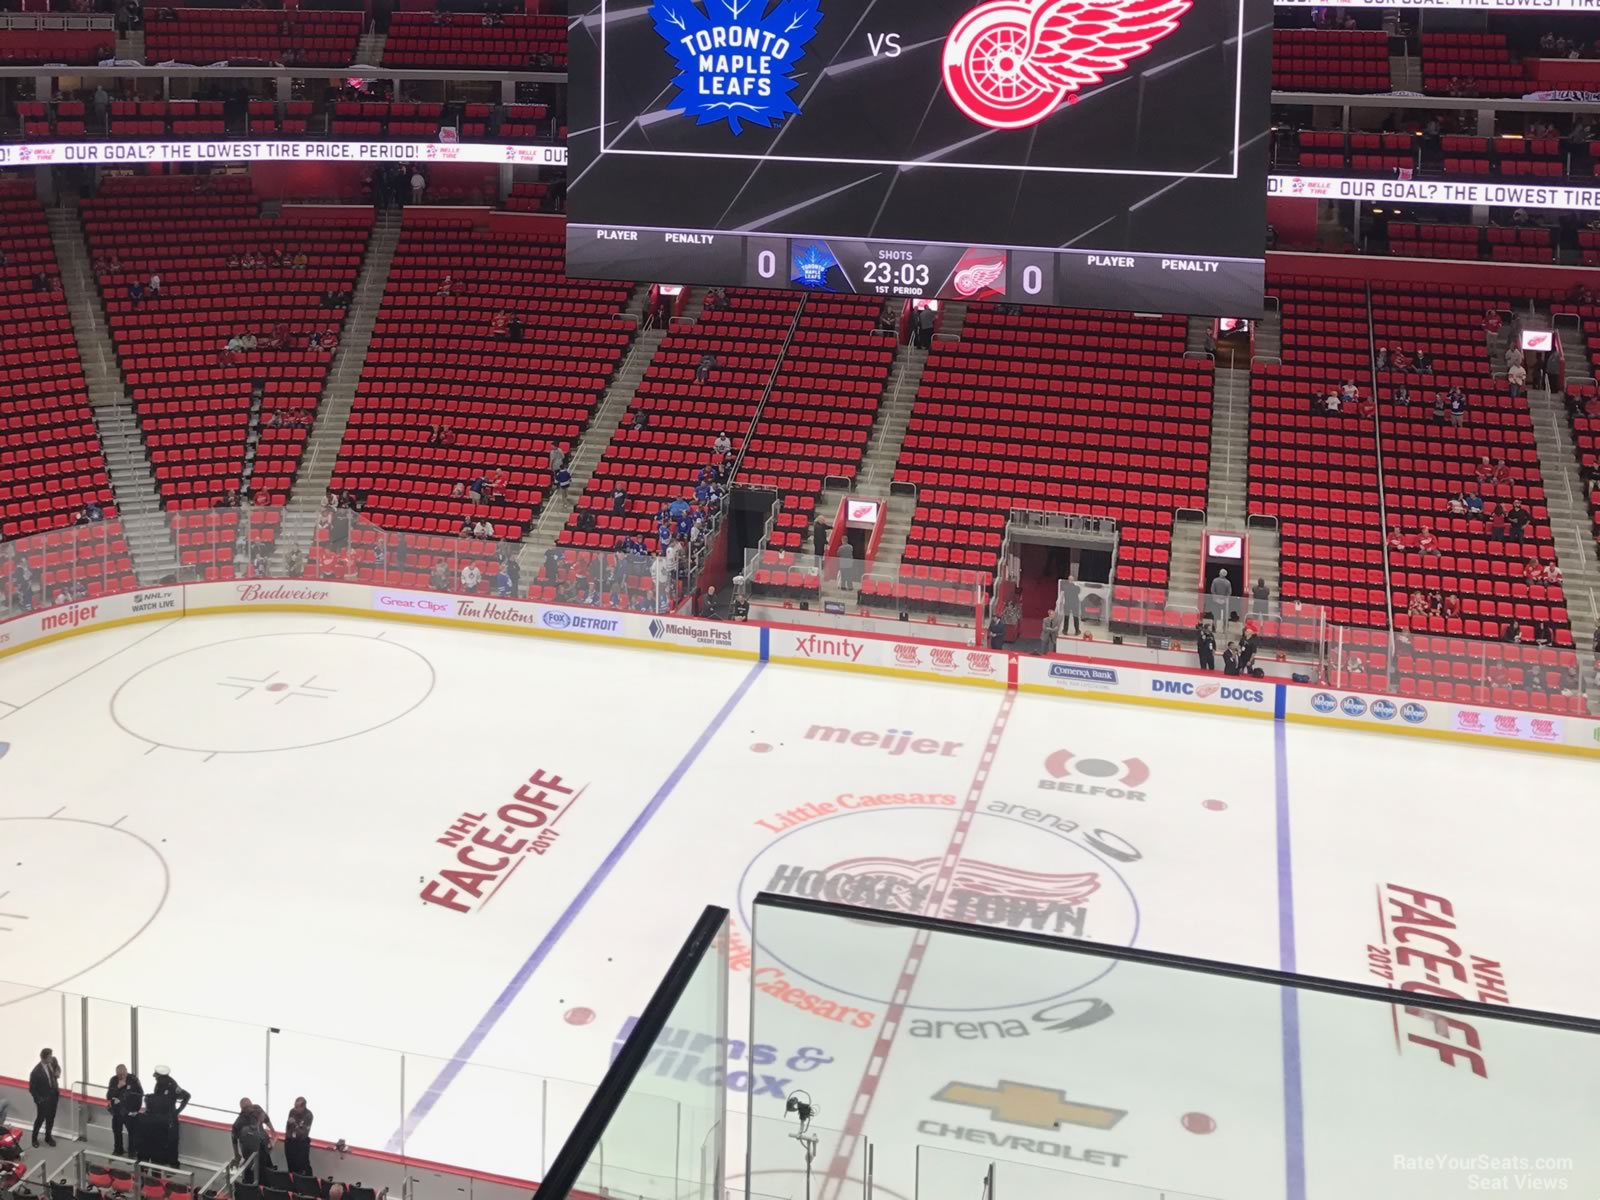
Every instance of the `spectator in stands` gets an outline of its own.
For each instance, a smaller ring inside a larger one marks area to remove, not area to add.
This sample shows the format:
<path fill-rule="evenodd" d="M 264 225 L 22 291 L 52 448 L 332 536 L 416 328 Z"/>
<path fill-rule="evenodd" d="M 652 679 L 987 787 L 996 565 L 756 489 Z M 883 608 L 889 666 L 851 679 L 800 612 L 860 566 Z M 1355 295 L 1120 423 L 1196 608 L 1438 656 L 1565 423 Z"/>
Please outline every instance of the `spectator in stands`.
<path fill-rule="evenodd" d="M 1448 395 L 1448 405 L 1450 422 L 1453 428 L 1460 428 L 1465 418 L 1467 403 L 1465 393 L 1458 387 L 1452 387 Z"/>
<path fill-rule="evenodd" d="M 442 591 L 448 586 L 449 578 L 448 567 L 444 558 L 436 558 L 432 565 L 429 577 L 429 585 L 433 590 Z"/>
<path fill-rule="evenodd" d="M 141 303 L 145 297 L 145 286 L 143 282 L 136 280 L 129 284 L 127 291 L 129 299 L 136 304 Z"/>
<path fill-rule="evenodd" d="M 1398 524 L 1390 529 L 1387 542 L 1389 549 L 1404 551 L 1408 546 L 1403 527 Z"/>
<path fill-rule="evenodd" d="M 464 590 L 468 592 L 476 592 L 482 578 L 480 568 L 473 562 L 469 561 L 462 568 L 460 574 L 460 581 Z"/>
<path fill-rule="evenodd" d="M 1414 369 L 1420 374 L 1431 374 L 1433 370 L 1431 355 L 1424 351 L 1417 351 L 1414 356 Z"/>
<path fill-rule="evenodd" d="M 514 314 L 507 325 L 506 335 L 510 342 L 520 342 L 523 338 L 525 326 L 520 316 Z"/>
<path fill-rule="evenodd" d="M 645 410 L 641 408 L 632 411 L 628 414 L 627 427 L 631 430 L 637 432 L 645 430 L 648 424 L 647 414 Z"/>
<path fill-rule="evenodd" d="M 1199 667 L 1205 671 L 1214 671 L 1216 667 L 1215 657 L 1216 641 L 1212 624 L 1206 620 L 1200 620 L 1196 627 L 1196 648 Z"/>
<path fill-rule="evenodd" d="M 1373 396 L 1364 396 L 1357 399 L 1354 406 L 1354 412 L 1359 418 L 1371 420 L 1376 414 L 1377 406 Z"/>
<path fill-rule="evenodd" d="M 1073 634 L 1082 635 L 1081 619 L 1082 603 L 1081 589 L 1070 573 L 1062 580 L 1059 590 L 1059 599 L 1061 611 L 1060 629 L 1064 635 Z"/>
<path fill-rule="evenodd" d="M 1251 594 L 1252 598 L 1251 611 L 1253 616 L 1264 617 L 1269 613 L 1270 591 L 1262 578 L 1258 577 L 1257 583 L 1252 589 Z"/>
<path fill-rule="evenodd" d="M 1439 595 L 1440 606 L 1439 613 L 1446 618 L 1455 618 L 1459 616 L 1461 607 L 1459 596 L 1454 593 L 1441 593 Z"/>
<path fill-rule="evenodd" d="M 1445 422 L 1449 407 L 1449 401 L 1447 395 L 1443 392 L 1435 393 L 1431 413 L 1431 418 L 1434 423 L 1442 426 Z"/>
<path fill-rule="evenodd" d="M 1495 540 L 1508 540 L 1510 536 L 1510 527 L 1507 515 L 1507 509 L 1503 506 L 1496 507 L 1488 506 L 1488 535 Z"/>
<path fill-rule="evenodd" d="M 694 374 L 694 383 L 703 384 L 707 382 L 712 371 L 718 367 L 718 361 L 716 355 L 710 352 L 705 352 L 701 357 L 696 366 Z"/>
<path fill-rule="evenodd" d="M 1040 648 L 1042 653 L 1055 653 L 1062 625 L 1062 616 L 1058 609 L 1053 608 L 1045 614 L 1041 622 L 1040 633 Z"/>
<path fill-rule="evenodd" d="M 1536 646 L 1553 646 L 1554 638 L 1553 626 L 1550 621 L 1545 619 L 1534 621 L 1533 640 Z"/>
<path fill-rule="evenodd" d="M 1210 584 L 1211 606 L 1217 622 L 1225 626 L 1230 619 L 1229 605 L 1233 592 L 1227 569 L 1223 567 Z"/>
<path fill-rule="evenodd" d="M 157 298 L 161 295 L 162 282 L 161 275 L 157 272 L 153 272 L 150 277 L 147 286 L 147 295 L 152 298 Z"/>
<path fill-rule="evenodd" d="M 262 1108 L 247 1097 L 241 1099 L 239 1113 L 231 1127 L 231 1137 L 234 1163 L 247 1166 L 243 1177 L 246 1183 L 255 1182 L 261 1172 L 273 1169 L 270 1153 L 272 1126 Z"/>
<path fill-rule="evenodd" d="M 1319 401 L 1313 401 L 1313 411 L 1329 414 L 1336 414 L 1340 411 L 1341 403 L 1341 398 L 1337 389 L 1329 388 Z"/>
<path fill-rule="evenodd" d="M 568 492 L 572 478 L 570 469 L 564 465 L 555 472 L 553 481 L 557 489 L 564 495 Z"/>
<path fill-rule="evenodd" d="M 1384 370 L 1388 368 L 1389 364 L 1389 354 L 1386 346 L 1380 346 L 1377 350 L 1375 362 L 1375 369 L 1380 370 Z"/>
<path fill-rule="evenodd" d="M 712 313 L 724 307 L 726 302 L 725 292 L 719 288 L 711 288 L 705 295 L 702 306 L 702 313 Z"/>
<path fill-rule="evenodd" d="M 614 515 L 625 515 L 627 511 L 628 496 L 626 490 L 619 480 L 612 489 L 610 500 L 611 510 Z"/>
<path fill-rule="evenodd" d="M 286 558 L 285 567 L 288 577 L 298 577 L 303 574 L 305 565 L 305 556 L 300 547 L 296 546 L 291 548 Z"/>
<path fill-rule="evenodd" d="M 1524 393 L 1527 380 L 1527 373 L 1525 367 L 1520 363 L 1515 363 L 1507 370 L 1507 379 L 1509 387 L 1509 394 L 1513 399 Z"/>
<path fill-rule="evenodd" d="M 101 128 L 108 128 L 108 117 L 111 100 L 110 95 L 102 84 L 97 84 L 92 99 L 92 104 L 96 125 Z"/>
<path fill-rule="evenodd" d="M 997 611 L 991 618 L 987 627 L 987 645 L 992 650 L 1000 650 L 1004 648 L 1005 626 L 1003 615 Z"/>
<path fill-rule="evenodd" d="M 817 517 L 814 521 L 812 527 L 812 540 L 814 555 L 814 559 L 820 563 L 825 555 L 829 535 L 828 528 L 821 518 Z"/>
<path fill-rule="evenodd" d="M 1502 327 L 1503 322 L 1498 310 L 1491 308 L 1486 311 L 1481 325 L 1482 329 L 1491 336 L 1498 332 Z"/>
<path fill-rule="evenodd" d="M 1436 555 L 1438 551 L 1437 540 L 1431 525 L 1425 522 L 1420 528 L 1417 538 L 1417 549 L 1420 554 L 1427 555 Z"/>
<path fill-rule="evenodd" d="M 495 527 L 487 518 L 481 518 L 473 524 L 473 536 L 479 540 L 493 540 L 495 536 Z"/>
<path fill-rule="evenodd" d="M 427 181 L 420 167 L 413 167 L 409 180 L 409 185 L 411 202 L 418 205 L 422 203 L 427 185 Z"/>
<path fill-rule="evenodd" d="M 1339 396 L 1344 406 L 1352 405 L 1359 395 L 1357 386 L 1353 380 L 1349 380 L 1339 388 Z"/>
<path fill-rule="evenodd" d="M 454 293 L 455 282 L 452 274 L 446 274 L 436 290 L 436 297 L 441 298 L 450 298 Z"/>
<path fill-rule="evenodd" d="M 511 313 L 502 310 L 494 315 L 490 323 L 490 336 L 495 337 L 507 337 L 511 318 Z"/>
<path fill-rule="evenodd" d="M 1506 519 L 1510 529 L 1512 537 L 1519 541 L 1525 539 L 1527 528 L 1531 522 L 1531 515 L 1519 498 L 1514 500 L 1506 514 Z"/>
<path fill-rule="evenodd" d="M 857 566 L 853 547 L 847 537 L 841 539 L 837 552 L 838 564 L 838 571 L 840 586 L 846 591 L 852 590 Z"/>
<path fill-rule="evenodd" d="M 505 598 L 512 596 L 512 582 L 506 565 L 503 561 L 498 564 L 497 570 L 491 582 L 491 593 L 497 597 Z"/>
<path fill-rule="evenodd" d="M 731 453 L 732 447 L 732 443 L 725 431 L 719 432 L 713 443 L 713 450 L 720 457 L 726 457 Z"/>
<path fill-rule="evenodd" d="M 1484 499 L 1474 488 L 1469 488 L 1462 496 L 1463 505 L 1468 516 L 1480 518 L 1484 515 Z"/>
<path fill-rule="evenodd" d="M 1397 347 L 1392 353 L 1390 361 L 1392 369 L 1403 371 L 1408 371 L 1412 369 L 1412 360 L 1410 355 L 1403 347 Z"/>
<path fill-rule="evenodd" d="M 1420 590 L 1411 593 L 1407 605 L 1407 612 L 1411 615 L 1429 615 L 1429 608 L 1428 597 L 1426 593 Z"/>
<path fill-rule="evenodd" d="M 1393 395 L 1393 400 L 1395 404 L 1401 407 L 1409 407 L 1412 401 L 1412 397 L 1409 388 L 1403 385 L 1396 389 Z"/>
<path fill-rule="evenodd" d="M 558 444 L 552 440 L 547 444 L 547 458 L 548 466 L 552 476 L 564 466 L 566 461 L 564 452 Z"/>

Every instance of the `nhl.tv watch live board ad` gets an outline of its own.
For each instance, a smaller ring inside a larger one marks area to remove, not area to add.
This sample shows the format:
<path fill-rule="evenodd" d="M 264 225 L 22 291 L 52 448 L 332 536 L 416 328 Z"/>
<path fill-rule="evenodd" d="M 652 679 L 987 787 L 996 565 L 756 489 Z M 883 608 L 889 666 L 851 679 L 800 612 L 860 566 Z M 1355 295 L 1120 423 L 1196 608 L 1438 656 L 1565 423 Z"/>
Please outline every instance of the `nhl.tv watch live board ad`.
<path fill-rule="evenodd" d="M 570 36 L 571 99 L 567 271 L 576 276 L 1237 316 L 1259 315 L 1264 288 L 1265 193 L 1272 11 L 1269 0 L 652 0 L 640 7 L 613 0 L 581 0 Z"/>

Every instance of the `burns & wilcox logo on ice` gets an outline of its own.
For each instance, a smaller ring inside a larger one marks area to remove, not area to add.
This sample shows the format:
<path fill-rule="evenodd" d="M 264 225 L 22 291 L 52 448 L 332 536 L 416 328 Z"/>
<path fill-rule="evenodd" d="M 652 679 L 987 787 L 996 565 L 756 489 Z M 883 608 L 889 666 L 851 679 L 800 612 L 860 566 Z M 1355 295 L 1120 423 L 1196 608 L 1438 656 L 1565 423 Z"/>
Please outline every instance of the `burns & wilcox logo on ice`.
<path fill-rule="evenodd" d="M 742 134 L 744 123 L 770 127 L 788 115 L 800 115 L 791 93 L 798 87 L 792 73 L 823 17 L 817 0 L 782 0 L 766 12 L 767 0 L 656 0 L 651 9 L 654 26 L 680 71 L 672 82 L 678 90 L 667 107 L 695 117 L 697 125 L 726 120 L 733 135 Z"/>

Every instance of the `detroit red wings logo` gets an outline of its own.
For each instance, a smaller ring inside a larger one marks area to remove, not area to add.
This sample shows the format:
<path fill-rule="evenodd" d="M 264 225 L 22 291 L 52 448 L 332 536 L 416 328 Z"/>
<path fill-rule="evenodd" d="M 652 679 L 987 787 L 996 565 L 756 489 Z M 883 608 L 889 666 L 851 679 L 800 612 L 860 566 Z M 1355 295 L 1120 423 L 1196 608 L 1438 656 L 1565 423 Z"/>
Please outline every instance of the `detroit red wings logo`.
<path fill-rule="evenodd" d="M 1039 122 L 1080 90 L 1122 70 L 1178 28 L 1180 18 L 1193 6 L 1191 0 L 1049 0 L 1031 3 L 1014 0 L 992 0 L 972 10 L 952 29 L 942 53 L 945 88 L 958 107 L 975 122 L 996 129 L 1020 129 Z"/>
<path fill-rule="evenodd" d="M 958 270 L 953 277 L 952 284 L 956 292 L 963 297 L 972 297 L 988 289 L 993 289 L 995 284 L 1003 277 L 1005 270 L 1005 261 L 1003 257 L 995 260 L 975 263 Z"/>

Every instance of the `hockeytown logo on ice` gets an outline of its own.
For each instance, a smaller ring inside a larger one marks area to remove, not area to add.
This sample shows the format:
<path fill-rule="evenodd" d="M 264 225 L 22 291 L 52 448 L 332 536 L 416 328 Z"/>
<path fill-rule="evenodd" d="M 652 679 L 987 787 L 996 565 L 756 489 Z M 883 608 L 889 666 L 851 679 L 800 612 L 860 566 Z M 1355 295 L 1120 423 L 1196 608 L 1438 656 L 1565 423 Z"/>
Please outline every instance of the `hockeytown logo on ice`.
<path fill-rule="evenodd" d="M 1053 873 L 1025 870 L 997 863 L 964 858 L 957 863 L 937 916 L 971 923 L 1084 936 L 1087 900 L 1101 888 L 1100 877 L 1095 871 Z M 940 856 L 912 860 L 884 855 L 845 859 L 825 868 L 809 868 L 801 864 L 779 863 L 774 867 L 764 890 L 893 911 L 924 913 L 937 887 L 943 860 Z"/>

